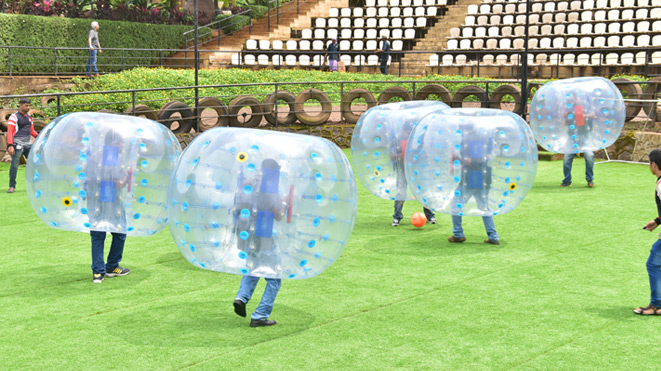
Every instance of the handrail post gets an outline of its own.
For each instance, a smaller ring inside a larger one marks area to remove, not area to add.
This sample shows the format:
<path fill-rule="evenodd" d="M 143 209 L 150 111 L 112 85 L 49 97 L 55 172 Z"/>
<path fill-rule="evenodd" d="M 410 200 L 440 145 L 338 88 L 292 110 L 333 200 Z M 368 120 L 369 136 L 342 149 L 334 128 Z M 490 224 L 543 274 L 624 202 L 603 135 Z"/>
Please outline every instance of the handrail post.
<path fill-rule="evenodd" d="M 58 73 L 57 62 L 57 48 L 54 48 L 54 71 L 56 77 Z"/>
<path fill-rule="evenodd" d="M 133 116 L 137 115 L 136 114 L 135 109 L 136 104 L 135 97 L 135 90 L 132 90 L 131 95 L 132 93 L 132 107 L 131 111 Z"/>
<path fill-rule="evenodd" d="M 122 49 L 122 71 L 126 70 L 125 69 L 125 49 Z"/>
<path fill-rule="evenodd" d="M 299 2 L 299 0 L 297 0 L 297 7 L 296 5 L 297 11 L 297 15 L 300 15 Z"/>
<path fill-rule="evenodd" d="M 9 76 L 12 76 L 12 69 L 11 52 L 11 46 L 8 46 L 8 56 L 9 72 Z"/>
<path fill-rule="evenodd" d="M 401 54 L 397 54 L 399 57 L 399 66 L 398 71 L 399 69 L 398 73 L 400 78 L 402 75 L 402 61 Z"/>
<path fill-rule="evenodd" d="M 274 98 L 275 110 L 275 115 L 274 126 L 277 127 L 278 125 L 278 84 L 276 81 L 275 86 L 275 90 L 274 94 L 275 100 Z"/>
<path fill-rule="evenodd" d="M 57 115 L 60 116 L 61 114 L 61 96 L 59 93 L 57 96 Z"/>
<path fill-rule="evenodd" d="M 277 9 L 276 10 L 277 17 L 276 22 L 277 20 L 276 24 L 279 25 L 279 19 L 280 11 L 279 0 L 276 0 Z"/>
<path fill-rule="evenodd" d="M 268 5 L 267 18 L 268 16 L 267 23 L 267 30 L 270 34 L 270 21 L 271 15 L 270 17 L 271 5 L 271 1 L 268 1 Z"/>
<path fill-rule="evenodd" d="M 249 19 L 249 36 L 252 36 L 252 11 L 250 10 L 248 11 Z"/>
<path fill-rule="evenodd" d="M 159 66 L 163 67 L 163 53 L 162 49 L 159 49 Z"/>
<path fill-rule="evenodd" d="M 221 23 L 223 22 L 218 22 L 218 47 L 222 46 L 221 45 Z"/>

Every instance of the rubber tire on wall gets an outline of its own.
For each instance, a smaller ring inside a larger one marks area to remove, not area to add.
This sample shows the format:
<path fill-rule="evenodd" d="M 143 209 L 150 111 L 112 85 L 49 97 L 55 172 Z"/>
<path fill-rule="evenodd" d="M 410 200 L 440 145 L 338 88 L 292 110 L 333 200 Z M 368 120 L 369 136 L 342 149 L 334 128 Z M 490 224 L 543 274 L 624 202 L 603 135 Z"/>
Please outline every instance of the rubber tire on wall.
<path fill-rule="evenodd" d="M 243 95 L 236 98 L 230 102 L 228 110 L 229 120 L 229 126 L 236 127 L 244 127 L 251 128 L 259 126 L 262 120 L 263 112 L 261 103 L 255 98 L 249 95 Z M 245 122 L 240 122 L 238 115 L 240 110 L 247 105 L 251 110 L 251 119 Z"/>
<path fill-rule="evenodd" d="M 486 91 L 482 88 L 478 86 L 474 85 L 469 85 L 463 87 L 456 92 L 453 99 L 452 106 L 454 108 L 461 108 L 466 97 L 473 95 L 477 96 L 481 103 L 481 108 L 488 108 L 488 97 Z"/>
<path fill-rule="evenodd" d="M 658 99 L 661 95 L 661 77 L 657 77 L 649 81 L 643 91 L 642 97 L 647 100 Z M 643 108 L 648 117 L 650 117 L 653 109 L 653 103 L 644 103 Z M 656 121 L 659 122 L 661 121 L 661 104 L 657 103 L 656 106 Z M 654 94 L 656 90 L 656 95 Z"/>
<path fill-rule="evenodd" d="M 642 99 L 643 93 L 642 89 L 639 84 L 631 84 L 633 80 L 626 78 L 619 78 L 611 80 L 620 90 L 627 92 L 628 98 L 626 99 L 635 99 L 637 100 Z M 636 117 L 639 113 L 643 106 L 642 102 L 625 102 L 626 114 L 625 121 L 630 121 Z"/>
<path fill-rule="evenodd" d="M 223 102 L 216 98 L 212 97 L 206 97 L 199 100 L 198 110 L 200 117 L 199 131 L 202 132 L 206 130 L 210 129 L 214 127 L 221 127 L 228 126 L 229 122 L 228 108 Z M 204 109 L 212 109 L 216 112 L 217 116 L 216 122 L 212 125 L 208 126 L 203 124 L 203 120 L 201 118 L 201 114 Z"/>
<path fill-rule="evenodd" d="M 6 132 L 8 129 L 8 118 L 12 113 L 16 112 L 16 110 L 4 109 L 0 109 L 0 130 Z"/>
<path fill-rule="evenodd" d="M 171 128 L 173 122 L 178 122 L 180 127 L 172 132 L 174 133 L 188 133 L 193 128 L 194 120 L 194 115 L 192 109 L 187 104 L 177 101 L 172 101 L 162 107 L 158 114 L 158 121 L 166 127 Z M 179 112 L 182 117 L 180 118 L 171 119 L 172 113 Z"/>
<path fill-rule="evenodd" d="M 277 100 L 276 97 L 276 93 L 272 93 L 266 96 L 264 100 L 264 117 L 271 125 L 291 125 L 295 123 L 297 118 L 295 111 L 295 101 L 296 97 L 290 91 L 280 90 L 277 93 Z M 279 100 L 285 101 L 289 107 L 289 112 L 284 118 L 276 117 L 275 108 L 276 101 L 281 101 Z"/>
<path fill-rule="evenodd" d="M 512 96 L 515 101 L 515 106 L 512 112 L 519 113 L 521 108 L 521 91 L 520 87 L 513 85 L 508 84 L 504 84 L 496 88 L 491 94 L 490 103 L 490 107 L 496 109 L 501 109 L 501 104 L 504 96 L 508 95 Z"/>
<path fill-rule="evenodd" d="M 124 112 L 127 114 L 138 117 L 142 117 L 146 118 L 150 120 L 157 121 L 158 119 L 158 114 L 150 107 L 143 104 L 139 104 L 134 107 L 130 107 Z"/>
<path fill-rule="evenodd" d="M 312 126 L 325 124 L 331 115 L 332 109 L 332 104 L 328 95 L 322 91 L 317 89 L 307 89 L 298 95 L 295 100 L 294 107 L 296 116 L 300 122 L 306 125 Z M 307 114 L 304 109 L 304 104 L 311 99 L 319 101 L 322 107 L 322 111 L 316 115 Z"/>
<path fill-rule="evenodd" d="M 36 132 L 39 133 L 40 133 L 43 128 L 47 125 L 43 120 L 38 119 L 34 119 L 33 121 L 33 125 Z"/>
<path fill-rule="evenodd" d="M 434 94 L 440 97 L 442 102 L 450 106 L 452 105 L 452 95 L 450 91 L 445 87 L 441 85 L 437 84 L 429 84 L 419 89 L 415 96 L 415 100 L 426 100 L 430 95 Z"/>
<path fill-rule="evenodd" d="M 115 111 L 108 109 L 102 109 L 97 111 L 98 113 L 102 113 L 117 114 Z"/>
<path fill-rule="evenodd" d="M 354 114 L 351 108 L 353 101 L 357 99 L 362 98 L 366 101 L 368 110 L 369 109 L 376 106 L 377 102 L 372 93 L 365 89 L 361 88 L 356 88 L 343 95 L 341 104 L 341 108 L 343 115 L 344 120 L 349 124 L 353 124 L 357 123 L 360 118 L 362 114 Z"/>
<path fill-rule="evenodd" d="M 51 95 L 46 95 L 41 97 L 40 102 L 42 107 L 46 107 L 47 106 L 49 102 L 53 102 L 53 101 L 57 102 L 57 96 Z"/>
<path fill-rule="evenodd" d="M 412 100 L 412 94 L 406 89 L 402 87 L 396 86 L 392 86 L 385 89 L 379 96 L 377 101 L 378 105 L 389 103 L 390 100 L 395 97 L 401 97 L 404 101 L 408 101 Z"/>

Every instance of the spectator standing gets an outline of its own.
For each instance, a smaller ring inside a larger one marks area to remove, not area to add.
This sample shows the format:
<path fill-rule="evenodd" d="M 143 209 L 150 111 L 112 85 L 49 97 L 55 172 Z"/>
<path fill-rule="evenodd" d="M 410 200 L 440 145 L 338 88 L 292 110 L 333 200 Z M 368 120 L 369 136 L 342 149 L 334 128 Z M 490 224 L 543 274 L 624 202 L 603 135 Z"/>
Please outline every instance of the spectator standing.
<path fill-rule="evenodd" d="M 375 51 L 375 54 L 380 54 L 380 70 L 382 74 L 387 75 L 388 73 L 387 69 L 388 69 L 387 65 L 389 58 L 391 48 L 390 44 L 385 35 L 381 36 L 381 48 Z"/>
<path fill-rule="evenodd" d="M 100 53 L 102 52 L 99 41 L 98 34 L 99 26 L 98 22 L 94 21 L 91 24 L 91 30 L 89 31 L 88 38 L 89 58 L 86 67 L 86 73 L 88 77 L 99 77 L 99 72 L 97 68 L 97 52 Z"/>
<path fill-rule="evenodd" d="M 340 49 L 336 38 L 333 38 L 331 42 L 327 47 L 326 59 L 328 59 L 329 67 L 330 72 L 338 72 L 339 53 Z"/>
<path fill-rule="evenodd" d="M 7 193 L 15 193 L 17 171 L 23 154 L 28 158 L 31 147 L 30 139 L 38 135 L 33 126 L 33 120 L 29 112 L 31 108 L 31 101 L 27 98 L 21 98 L 19 101 L 19 110 L 10 116 L 8 122 L 7 141 L 8 153 L 12 158 L 9 175 L 9 188 Z"/>

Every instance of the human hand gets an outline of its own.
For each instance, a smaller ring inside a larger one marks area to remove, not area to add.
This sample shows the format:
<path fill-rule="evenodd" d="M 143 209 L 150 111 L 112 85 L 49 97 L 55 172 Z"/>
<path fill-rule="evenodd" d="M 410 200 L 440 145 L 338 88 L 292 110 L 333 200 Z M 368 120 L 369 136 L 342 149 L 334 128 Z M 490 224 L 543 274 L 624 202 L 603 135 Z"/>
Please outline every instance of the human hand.
<path fill-rule="evenodd" d="M 7 150 L 7 151 L 9 154 L 9 155 L 13 156 L 15 153 L 14 147 L 12 146 L 11 148 L 10 146 Z"/>
<path fill-rule="evenodd" d="M 645 229 L 651 232 L 651 231 L 655 230 L 658 226 L 655 221 L 651 220 L 653 221 L 648 222 L 644 227 L 644 229 Z"/>
<path fill-rule="evenodd" d="M 97 51 L 100 53 L 102 53 L 102 50 L 100 49 Z"/>

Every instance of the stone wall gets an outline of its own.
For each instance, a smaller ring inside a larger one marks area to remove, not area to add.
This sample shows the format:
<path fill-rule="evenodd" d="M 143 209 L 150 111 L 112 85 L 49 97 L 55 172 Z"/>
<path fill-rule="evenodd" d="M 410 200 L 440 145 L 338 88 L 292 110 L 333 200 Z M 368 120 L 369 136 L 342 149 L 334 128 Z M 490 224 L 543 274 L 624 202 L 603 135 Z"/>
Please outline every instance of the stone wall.
<path fill-rule="evenodd" d="M 635 140 L 636 144 L 632 154 L 632 161 L 643 162 L 649 162 L 649 154 L 652 150 L 657 149 L 661 149 L 661 133 L 641 132 L 635 132 Z"/>

